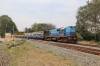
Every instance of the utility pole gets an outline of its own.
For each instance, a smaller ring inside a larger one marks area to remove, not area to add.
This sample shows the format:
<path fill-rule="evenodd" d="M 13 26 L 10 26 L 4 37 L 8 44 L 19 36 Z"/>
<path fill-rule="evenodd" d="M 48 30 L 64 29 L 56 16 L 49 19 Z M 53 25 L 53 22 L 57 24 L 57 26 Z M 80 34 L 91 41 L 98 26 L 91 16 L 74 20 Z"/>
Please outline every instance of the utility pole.
<path fill-rule="evenodd" d="M 13 25 L 13 41 L 14 39 L 14 23 Z"/>
<path fill-rule="evenodd" d="M 14 24 L 13 26 L 13 36 L 14 34 Z"/>
<path fill-rule="evenodd" d="M 5 30 L 5 37 L 6 35 L 6 28 Z"/>
<path fill-rule="evenodd" d="M 26 27 L 27 28 L 26 31 L 27 35 L 27 39 L 30 39 L 28 37 L 29 33 L 28 32 L 28 28 Z"/>

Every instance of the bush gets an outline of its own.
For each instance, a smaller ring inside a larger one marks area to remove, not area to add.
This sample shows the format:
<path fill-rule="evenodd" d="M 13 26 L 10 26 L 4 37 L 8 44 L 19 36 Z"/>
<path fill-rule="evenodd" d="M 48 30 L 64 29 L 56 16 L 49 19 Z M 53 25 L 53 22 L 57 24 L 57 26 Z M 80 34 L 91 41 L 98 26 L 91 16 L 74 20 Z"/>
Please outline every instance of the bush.
<path fill-rule="evenodd" d="M 78 37 L 78 40 L 82 40 L 83 38 L 78 32 L 76 33 Z"/>
<path fill-rule="evenodd" d="M 91 33 L 86 30 L 84 30 L 80 33 L 84 40 L 88 40 L 89 41 L 93 39 L 93 37 L 92 33 Z"/>
<path fill-rule="evenodd" d="M 22 40 L 20 41 L 26 42 L 26 40 Z"/>
<path fill-rule="evenodd" d="M 96 40 L 94 41 L 99 42 L 100 40 L 100 33 L 92 33 L 86 30 L 82 30 L 79 34 L 83 37 L 83 40 L 91 41 L 92 40 Z"/>
<path fill-rule="evenodd" d="M 0 42 L 1 43 L 2 43 L 1 39 Z"/>

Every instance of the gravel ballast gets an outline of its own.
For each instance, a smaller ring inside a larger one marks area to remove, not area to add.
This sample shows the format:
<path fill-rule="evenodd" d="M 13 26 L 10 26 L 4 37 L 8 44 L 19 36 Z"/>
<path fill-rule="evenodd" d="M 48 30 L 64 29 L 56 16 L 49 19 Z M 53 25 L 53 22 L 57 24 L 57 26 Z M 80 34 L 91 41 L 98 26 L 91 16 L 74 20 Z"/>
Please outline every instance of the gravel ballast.
<path fill-rule="evenodd" d="M 62 56 L 66 56 L 64 57 L 69 58 L 76 59 L 76 62 L 77 66 L 100 66 L 100 56 L 90 54 L 81 52 L 68 49 L 55 46 L 53 46 L 49 44 L 44 44 L 41 42 L 28 40 L 28 43 L 29 41 L 32 45 L 33 44 L 38 47 L 45 50 L 50 50 Z"/>

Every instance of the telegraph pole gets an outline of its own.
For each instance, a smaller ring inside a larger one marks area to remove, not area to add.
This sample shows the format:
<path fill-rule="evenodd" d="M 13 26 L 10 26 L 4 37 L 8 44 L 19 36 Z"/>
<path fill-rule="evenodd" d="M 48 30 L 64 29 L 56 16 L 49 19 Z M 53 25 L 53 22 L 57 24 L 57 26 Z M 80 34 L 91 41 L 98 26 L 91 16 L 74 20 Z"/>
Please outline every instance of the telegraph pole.
<path fill-rule="evenodd" d="M 6 35 L 6 28 L 5 30 L 5 37 Z"/>
<path fill-rule="evenodd" d="M 13 26 L 13 36 L 14 34 L 14 24 Z"/>
<path fill-rule="evenodd" d="M 13 41 L 14 39 L 14 23 L 13 25 Z"/>

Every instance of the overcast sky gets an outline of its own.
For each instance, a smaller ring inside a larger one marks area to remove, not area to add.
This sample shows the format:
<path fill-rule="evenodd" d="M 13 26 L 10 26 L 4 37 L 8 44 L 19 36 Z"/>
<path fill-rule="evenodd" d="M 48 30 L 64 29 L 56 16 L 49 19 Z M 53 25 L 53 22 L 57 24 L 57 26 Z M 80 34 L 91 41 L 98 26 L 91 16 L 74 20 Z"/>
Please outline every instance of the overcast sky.
<path fill-rule="evenodd" d="M 61 28 L 59 27 L 75 26 L 76 22 L 76 14 L 79 7 L 85 5 L 87 0 L 0 0 L 0 16 L 3 15 L 7 15 L 12 18 L 12 20 L 16 23 L 17 27 L 20 31 L 23 31 L 25 27 L 32 27 L 30 26 L 36 22 L 39 23 L 53 23 L 53 24 L 57 26 L 55 27 Z"/>

